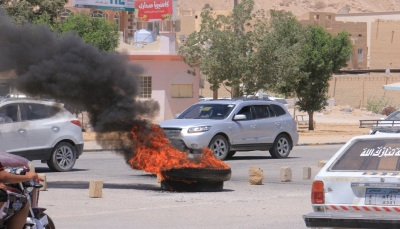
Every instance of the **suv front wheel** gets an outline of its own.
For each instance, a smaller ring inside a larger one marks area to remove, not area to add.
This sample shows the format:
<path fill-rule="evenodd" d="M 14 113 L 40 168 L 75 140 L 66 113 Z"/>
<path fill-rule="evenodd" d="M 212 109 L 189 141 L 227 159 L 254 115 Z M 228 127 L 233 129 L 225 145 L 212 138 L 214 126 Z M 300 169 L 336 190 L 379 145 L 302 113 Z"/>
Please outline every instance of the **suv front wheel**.
<path fill-rule="evenodd" d="M 274 158 L 284 158 L 288 157 L 289 154 L 291 149 L 291 143 L 289 139 L 286 135 L 282 134 L 280 134 L 275 140 L 275 141 L 272 147 L 269 151 L 271 156 Z"/>
<path fill-rule="evenodd" d="M 228 142 L 227 142 L 226 138 L 220 135 L 215 135 L 210 142 L 209 147 L 213 152 L 214 156 L 218 159 L 223 160 L 228 156 L 229 148 Z"/>
<path fill-rule="evenodd" d="M 53 150 L 50 160 L 46 161 L 49 167 L 52 171 L 59 172 L 65 172 L 71 170 L 75 163 L 76 159 L 76 152 L 74 147 L 69 143 L 65 142 L 61 142 L 56 145 Z"/>

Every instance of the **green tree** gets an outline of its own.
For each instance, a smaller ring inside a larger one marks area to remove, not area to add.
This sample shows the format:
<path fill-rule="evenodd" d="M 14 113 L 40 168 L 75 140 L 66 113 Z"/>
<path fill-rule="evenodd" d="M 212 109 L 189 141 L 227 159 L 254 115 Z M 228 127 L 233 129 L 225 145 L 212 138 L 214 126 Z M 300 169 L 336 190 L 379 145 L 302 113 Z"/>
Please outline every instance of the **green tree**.
<path fill-rule="evenodd" d="M 119 34 L 118 30 L 117 25 L 105 19 L 101 18 L 93 18 L 86 12 L 76 14 L 72 14 L 63 21 L 63 23 L 60 23 L 57 29 L 56 29 L 60 34 L 71 33 L 71 32 L 75 33 L 82 38 L 85 42 L 93 44 L 101 50 L 106 51 L 114 51 L 119 44 Z"/>
<path fill-rule="evenodd" d="M 349 35 L 346 31 L 342 31 L 338 35 L 334 36 L 329 33 L 319 26 L 309 26 L 305 29 L 309 31 L 307 40 L 304 46 L 304 51 L 302 55 L 303 61 L 300 71 L 304 73 L 302 77 L 299 78 L 293 86 L 294 90 L 298 99 L 296 103 L 300 111 L 304 111 L 308 113 L 309 117 L 309 130 L 314 130 L 313 119 L 313 115 L 315 111 L 322 111 L 327 106 L 329 83 L 333 73 L 338 72 L 342 67 L 346 66 L 352 51 L 352 46 Z"/>
<path fill-rule="evenodd" d="M 301 57 L 307 36 L 307 31 L 303 28 L 301 24 L 291 12 L 278 11 L 270 10 L 270 20 L 266 21 L 265 20 L 259 21 L 255 24 L 252 38 L 255 40 L 252 43 L 255 51 L 251 61 L 255 66 L 256 74 L 257 79 L 251 80 L 261 86 L 261 88 L 254 86 L 254 89 L 266 89 L 273 92 L 284 95 L 286 97 L 295 97 L 295 92 L 293 85 L 297 85 L 297 81 L 306 75 L 306 73 L 299 71 L 303 61 Z"/>
<path fill-rule="evenodd" d="M 199 32 L 194 32 L 188 36 L 184 46 L 181 46 L 179 52 L 185 62 L 192 68 L 191 73 L 195 73 L 194 68 L 199 68 L 200 72 L 208 77 L 212 90 L 218 89 L 222 83 L 232 88 L 231 93 L 232 97 L 239 97 L 243 92 L 239 90 L 240 85 L 247 83 L 246 78 L 250 78 L 255 72 L 251 70 L 253 66 L 250 61 L 251 39 L 251 21 L 254 16 L 252 12 L 254 4 L 254 0 L 243 0 L 240 4 L 236 5 L 232 14 L 227 16 L 217 15 L 213 12 L 213 8 L 206 4 L 201 13 L 202 19 Z M 245 91 L 246 94 L 246 87 L 244 84 Z"/>
<path fill-rule="evenodd" d="M 50 23 L 55 22 L 60 14 L 61 11 L 64 7 L 68 0 L 17 0 L 19 1 L 13 0 L 0 0 L 0 5 L 4 8 L 8 15 L 15 19 L 15 21 L 19 24 L 27 22 L 33 22 L 44 15 L 48 15 L 46 16 Z"/>

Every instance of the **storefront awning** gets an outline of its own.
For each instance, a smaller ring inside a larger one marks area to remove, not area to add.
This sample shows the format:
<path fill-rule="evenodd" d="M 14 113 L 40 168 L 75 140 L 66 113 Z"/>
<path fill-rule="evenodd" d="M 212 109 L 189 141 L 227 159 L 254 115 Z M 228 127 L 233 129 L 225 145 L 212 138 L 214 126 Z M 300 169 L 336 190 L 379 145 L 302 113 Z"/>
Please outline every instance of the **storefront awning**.
<path fill-rule="evenodd" d="M 381 86 L 383 87 L 383 89 L 388 90 L 400 90 L 400 82 L 396 82 L 398 83 L 394 83 Z"/>

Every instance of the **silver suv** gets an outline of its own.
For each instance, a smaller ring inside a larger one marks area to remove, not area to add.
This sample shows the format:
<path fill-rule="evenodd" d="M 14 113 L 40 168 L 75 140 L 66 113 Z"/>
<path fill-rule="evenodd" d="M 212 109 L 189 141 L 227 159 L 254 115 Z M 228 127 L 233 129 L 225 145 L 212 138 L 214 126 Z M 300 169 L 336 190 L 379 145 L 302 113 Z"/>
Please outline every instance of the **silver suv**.
<path fill-rule="evenodd" d="M 62 172 L 71 170 L 74 165 L 76 160 L 82 153 L 84 144 L 81 123 L 77 118 L 64 108 L 63 104 L 50 101 L 38 100 L 26 98 L 0 98 L 0 152 L 5 152 L 21 156 L 31 160 L 40 160 L 48 165 L 51 170 Z"/>
<path fill-rule="evenodd" d="M 193 105 L 187 109 L 176 118 L 157 123 L 165 130 L 165 136 L 170 139 L 171 144 L 182 150 L 188 150 L 192 152 L 200 150 L 204 147 L 209 147 L 213 152 L 216 158 L 223 160 L 234 155 L 238 151 L 269 150 L 271 156 L 275 158 L 284 158 L 288 156 L 293 146 L 297 144 L 298 140 L 298 134 L 296 124 L 293 118 L 290 114 L 285 106 L 279 102 L 267 100 L 207 100 Z"/>

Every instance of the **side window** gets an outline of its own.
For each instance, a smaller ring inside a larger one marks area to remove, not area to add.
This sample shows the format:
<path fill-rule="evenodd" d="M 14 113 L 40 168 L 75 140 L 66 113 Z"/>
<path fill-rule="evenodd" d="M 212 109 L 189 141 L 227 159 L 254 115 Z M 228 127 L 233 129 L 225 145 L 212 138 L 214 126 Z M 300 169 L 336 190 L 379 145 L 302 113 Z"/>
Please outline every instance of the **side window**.
<path fill-rule="evenodd" d="M 7 105 L 0 108 L 0 123 L 6 123 L 17 122 L 19 121 L 18 110 L 18 104 L 10 104 L 12 105 Z"/>
<path fill-rule="evenodd" d="M 46 105 L 40 104 L 28 103 L 30 104 L 24 104 L 27 120 L 35 120 L 42 119 L 50 117 L 49 109 L 48 108 Z"/>
<path fill-rule="evenodd" d="M 271 117 L 270 110 L 269 110 L 267 105 L 256 105 L 254 106 L 256 113 L 257 119 L 262 119 L 266 118 Z"/>
<path fill-rule="evenodd" d="M 271 104 L 272 107 L 276 114 L 276 116 L 280 116 L 286 114 L 286 111 L 280 106 L 275 104 Z"/>
<path fill-rule="evenodd" d="M 242 108 L 237 114 L 244 114 L 246 116 L 246 120 L 253 120 L 254 118 L 254 114 L 253 116 L 251 106 L 246 106 Z"/>

